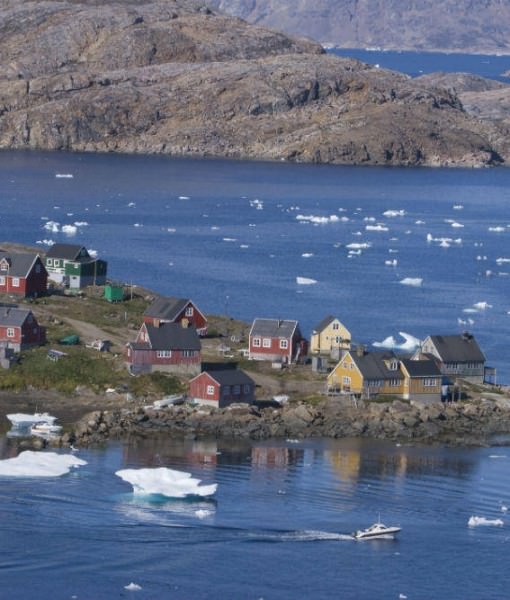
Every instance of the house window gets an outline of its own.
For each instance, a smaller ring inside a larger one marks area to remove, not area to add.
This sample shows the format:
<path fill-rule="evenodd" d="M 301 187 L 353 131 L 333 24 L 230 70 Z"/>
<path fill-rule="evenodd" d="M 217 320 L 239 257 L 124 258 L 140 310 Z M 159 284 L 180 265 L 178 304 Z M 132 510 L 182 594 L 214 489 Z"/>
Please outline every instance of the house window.
<path fill-rule="evenodd" d="M 14 328 L 7 328 L 7 337 L 13 338 L 14 336 L 15 338 L 15 332 Z"/>
<path fill-rule="evenodd" d="M 339 328 L 339 324 L 337 323 L 333 323 L 332 329 L 334 330 L 338 330 Z"/>
<path fill-rule="evenodd" d="M 238 385 L 234 385 L 232 389 L 232 391 L 233 395 L 237 395 L 237 397 L 240 393 L 240 386 Z"/>
<path fill-rule="evenodd" d="M 156 356 L 159 358 L 169 358 L 173 355 L 172 354 L 171 350 L 162 350 L 156 352 Z"/>
<path fill-rule="evenodd" d="M 279 345 L 280 349 L 284 350 L 288 349 L 288 340 L 284 339 L 281 339 Z"/>
<path fill-rule="evenodd" d="M 182 356 L 186 358 L 194 357 L 195 355 L 195 351 L 185 350 L 183 351 L 182 352 Z"/>
<path fill-rule="evenodd" d="M 185 312 L 185 316 L 188 317 L 192 317 L 194 313 L 193 307 L 191 306 L 190 306 L 186 308 Z"/>
<path fill-rule="evenodd" d="M 20 279 L 16 277 L 13 277 L 12 280 L 12 286 L 15 287 L 19 287 L 20 283 Z"/>
<path fill-rule="evenodd" d="M 5 276 L 0 276 L 0 285 L 3 285 L 1 286 L 5 285 Z"/>
<path fill-rule="evenodd" d="M 437 384 L 437 380 L 434 378 L 425 378 L 423 384 L 424 382 L 424 387 L 435 387 Z"/>
<path fill-rule="evenodd" d="M 207 388 L 207 395 L 214 395 L 214 386 L 212 385 L 208 385 Z"/>
<path fill-rule="evenodd" d="M 41 271 L 41 266 L 38 262 L 35 266 L 35 272 L 39 274 Z"/>
<path fill-rule="evenodd" d="M 342 379 L 342 384 L 346 386 L 350 386 L 351 384 L 351 378 L 347 376 L 343 376 Z"/>
<path fill-rule="evenodd" d="M 229 396 L 231 392 L 230 386 L 229 385 L 225 385 L 223 388 L 223 392 L 222 392 L 224 396 Z"/>
<path fill-rule="evenodd" d="M 263 347 L 266 348 L 270 348 L 271 346 L 271 339 L 269 338 L 263 338 Z"/>
<path fill-rule="evenodd" d="M 398 379 L 391 379 L 389 382 L 390 387 L 398 387 L 400 384 L 400 380 Z"/>
<path fill-rule="evenodd" d="M 393 371 L 398 370 L 398 362 L 396 361 L 392 361 L 390 364 L 389 369 Z"/>
<path fill-rule="evenodd" d="M 46 261 L 47 266 L 53 266 L 53 259 L 49 258 Z"/>
<path fill-rule="evenodd" d="M 257 337 L 256 337 L 254 338 L 253 339 L 253 343 L 252 341 L 253 347 L 261 347 L 261 338 Z"/>
<path fill-rule="evenodd" d="M 249 394 L 250 392 L 250 386 L 249 384 L 245 384 L 243 387 L 244 394 Z"/>

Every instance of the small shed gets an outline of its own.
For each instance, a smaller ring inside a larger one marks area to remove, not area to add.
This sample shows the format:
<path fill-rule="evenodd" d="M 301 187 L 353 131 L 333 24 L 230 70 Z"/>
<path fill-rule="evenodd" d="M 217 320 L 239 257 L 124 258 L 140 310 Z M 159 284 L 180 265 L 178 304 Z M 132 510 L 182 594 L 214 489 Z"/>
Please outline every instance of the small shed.
<path fill-rule="evenodd" d="M 123 302 L 125 295 L 123 286 L 118 284 L 106 284 L 104 291 L 104 297 L 107 301 L 112 302 Z"/>

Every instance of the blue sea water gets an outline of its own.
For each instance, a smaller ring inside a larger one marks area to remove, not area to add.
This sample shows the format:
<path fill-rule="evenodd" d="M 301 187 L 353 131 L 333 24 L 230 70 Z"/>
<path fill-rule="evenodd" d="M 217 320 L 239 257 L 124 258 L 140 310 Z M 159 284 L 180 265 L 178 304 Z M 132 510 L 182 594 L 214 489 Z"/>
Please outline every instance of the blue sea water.
<path fill-rule="evenodd" d="M 295 600 L 341 598 L 346 600 L 399 599 L 499 600 L 509 597 L 505 561 L 509 549 L 508 518 L 502 510 L 510 500 L 508 448 L 460 449 L 433 447 L 400 447 L 390 443 L 350 440 L 269 441 L 264 443 L 205 441 L 180 441 L 161 438 L 110 444 L 106 449 L 79 450 L 77 456 L 89 463 L 61 477 L 45 479 L 0 478 L 1 533 L 0 599 L 44 598 L 106 600 L 114 598 Z M 141 468 L 163 466 L 190 472 L 205 483 L 218 482 L 218 489 L 213 499 L 179 500 L 133 495 L 131 486 L 115 476 L 115 471 L 123 467 Z M 403 527 L 396 541 L 354 541 L 348 534 L 375 522 L 379 517 L 388 524 Z M 467 526 L 471 516 L 503 521 L 503 525 Z M 0 446 L 2 459 L 13 454 L 4 438 Z M 131 582 L 141 587 L 137 592 L 125 589 Z"/>
<path fill-rule="evenodd" d="M 403 331 L 421 339 L 430 334 L 450 334 L 470 330 L 475 334 L 491 365 L 497 367 L 499 382 L 510 382 L 510 370 L 507 337 L 510 320 L 510 170 L 503 168 L 478 170 L 405 168 L 370 168 L 133 156 L 52 153 L 6 152 L 0 153 L 0 195 L 3 209 L 0 218 L 0 239 L 44 246 L 48 240 L 84 244 L 108 261 L 111 277 L 150 288 L 162 294 L 191 297 L 205 313 L 224 313 L 250 322 L 254 317 L 297 318 L 306 337 L 325 315 L 336 314 L 350 330 L 355 340 L 368 346 L 392 336 L 400 343 L 398 332 Z M 428 233 L 435 240 L 448 238 L 448 248 L 427 240 Z M 298 285 L 298 276 L 316 281 L 313 285 Z M 405 279 L 423 280 L 421 286 L 403 285 Z M 57 233 L 44 228 L 56 222 Z M 74 226 L 69 234 L 62 231 L 64 225 Z M 72 174 L 73 178 L 57 178 L 55 174 Z M 399 216 L 385 216 L 387 210 L 396 211 Z"/>

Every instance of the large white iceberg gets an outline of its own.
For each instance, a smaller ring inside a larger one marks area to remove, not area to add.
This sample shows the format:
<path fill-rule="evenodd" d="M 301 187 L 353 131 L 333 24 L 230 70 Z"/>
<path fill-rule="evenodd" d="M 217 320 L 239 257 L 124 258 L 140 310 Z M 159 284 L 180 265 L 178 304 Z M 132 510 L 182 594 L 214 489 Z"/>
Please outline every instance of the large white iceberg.
<path fill-rule="evenodd" d="M 184 498 L 188 496 L 199 496 L 203 497 L 212 495 L 216 492 L 217 484 L 204 485 L 200 486 L 201 480 L 192 477 L 190 473 L 184 472 L 163 467 L 158 468 L 126 469 L 117 471 L 116 475 L 133 486 L 133 493 L 140 495 L 161 495 L 172 498 Z"/>
<path fill-rule="evenodd" d="M 79 467 L 87 464 L 87 462 L 71 454 L 60 454 L 49 452 L 27 451 L 20 453 L 17 457 L 7 459 L 0 461 L 0 476 L 7 477 L 57 477 L 68 473 L 73 468 Z"/>
<path fill-rule="evenodd" d="M 423 279 L 421 278 L 416 278 L 406 277 L 399 282 L 400 284 L 410 286 L 416 287 L 420 287 L 423 283 Z"/>
<path fill-rule="evenodd" d="M 392 336 L 387 337 L 381 342 L 372 342 L 374 347 L 389 349 L 395 349 L 407 351 L 412 351 L 419 347 L 421 343 L 419 339 L 407 333 L 403 332 L 399 332 L 399 335 L 405 340 L 400 343 Z"/>
<path fill-rule="evenodd" d="M 503 519 L 488 519 L 484 517 L 475 516 L 471 516 L 468 522 L 468 527 L 483 526 L 503 526 Z"/>
<path fill-rule="evenodd" d="M 303 277 L 298 276 L 297 278 L 296 276 L 296 283 L 299 285 L 313 285 L 317 283 L 317 280 L 311 278 Z"/>

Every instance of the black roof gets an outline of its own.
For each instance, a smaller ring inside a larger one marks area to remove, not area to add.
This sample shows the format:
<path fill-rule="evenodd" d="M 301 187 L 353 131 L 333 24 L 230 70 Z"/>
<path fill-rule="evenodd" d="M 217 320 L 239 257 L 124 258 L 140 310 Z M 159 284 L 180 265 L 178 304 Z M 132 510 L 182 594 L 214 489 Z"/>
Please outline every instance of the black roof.
<path fill-rule="evenodd" d="M 9 268 L 8 275 L 16 277 L 24 277 L 28 276 L 32 266 L 40 256 L 35 253 L 8 253 L 4 251 L 0 251 L 0 261 L 4 258 L 9 261 Z"/>
<path fill-rule="evenodd" d="M 149 338 L 150 347 L 154 350 L 201 350 L 201 343 L 195 328 L 192 327 L 184 328 L 178 323 L 162 323 L 158 328 L 150 324 L 145 324 Z"/>
<path fill-rule="evenodd" d="M 253 379 L 247 375 L 244 371 L 236 369 L 225 369 L 221 370 L 203 371 L 207 374 L 222 386 L 227 385 L 254 385 Z"/>
<path fill-rule="evenodd" d="M 474 336 L 468 333 L 453 335 L 432 335 L 430 338 L 442 361 L 446 363 L 455 362 L 461 363 L 468 362 L 485 362 L 485 357 L 480 349 Z"/>
<path fill-rule="evenodd" d="M 322 331 L 330 324 L 335 320 L 335 316 L 329 315 L 328 316 L 321 320 L 322 321 L 313 328 L 313 332 L 315 332 L 319 333 Z"/>
<path fill-rule="evenodd" d="M 270 319 L 256 318 L 253 323 L 250 332 L 250 336 L 263 336 L 275 338 L 291 338 L 298 327 L 298 322 L 295 320 L 288 320 Z"/>
<path fill-rule="evenodd" d="M 351 355 L 356 365 L 366 380 L 378 380 L 403 379 L 404 377 L 400 369 L 392 370 L 388 369 L 386 365 L 386 361 L 398 363 L 398 359 L 394 353 L 390 351 L 363 352 L 363 354 L 353 351 Z"/>
<path fill-rule="evenodd" d="M 185 307 L 189 304 L 190 300 L 185 298 L 165 297 L 157 297 L 147 308 L 144 313 L 144 316 L 163 319 L 166 320 L 171 321 L 175 320 Z"/>
<path fill-rule="evenodd" d="M 434 360 L 420 360 L 402 359 L 401 361 L 404 366 L 411 377 L 437 377 L 441 375 L 440 370 Z"/>
<path fill-rule="evenodd" d="M 47 250 L 46 256 L 48 258 L 58 258 L 75 261 L 82 257 L 79 256 L 84 246 L 74 244 L 56 243 Z M 86 258 L 90 259 L 88 252 Z"/>

